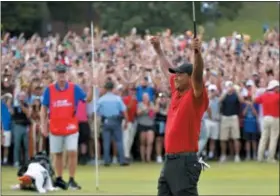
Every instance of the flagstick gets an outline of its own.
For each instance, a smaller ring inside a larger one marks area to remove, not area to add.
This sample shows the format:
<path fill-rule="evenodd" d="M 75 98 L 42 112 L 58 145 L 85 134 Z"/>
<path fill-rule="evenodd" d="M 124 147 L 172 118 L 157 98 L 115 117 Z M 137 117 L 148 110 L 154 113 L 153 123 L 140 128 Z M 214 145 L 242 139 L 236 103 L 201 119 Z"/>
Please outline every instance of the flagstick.
<path fill-rule="evenodd" d="M 95 168 L 96 186 L 96 190 L 100 189 L 99 188 L 99 176 L 98 159 L 99 161 L 98 152 L 98 139 L 97 132 L 98 134 L 97 126 L 97 122 L 96 105 L 96 101 L 97 97 L 96 95 L 97 87 L 95 83 L 94 85 L 94 110 L 95 108 L 94 115 L 94 133 L 95 151 Z M 91 22 L 91 39 L 92 57 L 92 74 L 94 74 L 94 69 L 95 65 L 94 58 L 94 33 L 93 22 Z"/>

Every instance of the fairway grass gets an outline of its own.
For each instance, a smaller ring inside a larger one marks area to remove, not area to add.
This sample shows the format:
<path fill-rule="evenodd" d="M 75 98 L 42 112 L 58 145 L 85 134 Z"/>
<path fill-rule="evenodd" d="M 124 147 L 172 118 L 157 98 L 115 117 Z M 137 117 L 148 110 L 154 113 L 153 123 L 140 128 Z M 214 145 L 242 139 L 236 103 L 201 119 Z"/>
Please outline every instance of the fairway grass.
<path fill-rule="evenodd" d="M 279 4 L 276 2 L 262 1 L 264 2 L 243 2 L 243 8 L 240 9 L 237 17 L 232 21 L 224 19 L 220 21 L 215 28 L 215 37 L 220 37 L 230 35 L 235 31 L 244 34 L 249 34 L 253 40 L 258 40 L 263 39 L 263 33 L 262 28 L 265 23 L 271 27 L 279 26 Z"/>
<path fill-rule="evenodd" d="M 279 195 L 279 164 L 273 164 L 252 162 L 230 163 L 231 162 L 222 164 L 216 163 L 211 163 L 211 168 L 202 173 L 199 183 L 199 191 L 200 195 Z M 158 164 L 144 164 L 136 163 L 128 167 L 120 167 L 117 165 L 106 168 L 102 166 L 100 168 L 100 184 L 98 192 L 95 187 L 95 166 L 79 166 L 76 179 L 82 187 L 82 190 L 78 191 L 59 191 L 49 194 L 52 195 L 114 195 L 127 195 L 131 194 L 136 195 L 156 195 L 157 191 L 157 180 L 162 166 Z M 14 191 L 10 189 L 10 186 L 17 183 L 16 174 L 16 169 L 9 167 L 2 167 L 2 195 L 32 195 L 37 194 L 30 192 Z M 68 178 L 66 170 L 65 172 L 65 179 Z"/>

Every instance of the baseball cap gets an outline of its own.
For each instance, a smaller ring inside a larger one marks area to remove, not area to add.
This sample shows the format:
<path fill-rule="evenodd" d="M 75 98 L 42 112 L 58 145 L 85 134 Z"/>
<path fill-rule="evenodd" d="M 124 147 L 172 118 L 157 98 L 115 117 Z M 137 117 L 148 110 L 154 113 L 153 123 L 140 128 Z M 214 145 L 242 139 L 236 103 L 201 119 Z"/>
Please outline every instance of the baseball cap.
<path fill-rule="evenodd" d="M 10 93 L 6 93 L 0 98 L 12 98 L 14 96 Z"/>
<path fill-rule="evenodd" d="M 114 88 L 114 83 L 110 81 L 107 81 L 104 86 L 105 89 L 109 89 L 109 90 Z"/>
<path fill-rule="evenodd" d="M 193 65 L 191 64 L 185 63 L 177 67 L 173 68 L 169 68 L 169 72 L 173 74 L 178 73 L 185 73 L 189 75 L 191 75 L 193 70 Z"/>
<path fill-rule="evenodd" d="M 226 89 L 227 88 L 231 86 L 233 86 L 233 82 L 231 81 L 226 81 L 225 84 Z"/>
<path fill-rule="evenodd" d="M 277 87 L 279 87 L 279 81 L 275 80 L 271 80 L 268 85 L 267 90 L 271 90 Z"/>
<path fill-rule="evenodd" d="M 216 85 L 212 84 L 211 83 L 208 87 L 208 91 L 217 91 L 218 90 Z"/>
<path fill-rule="evenodd" d="M 61 64 L 59 65 L 55 68 L 56 73 L 57 72 L 66 72 L 67 71 L 67 67 L 65 65 Z"/>
<path fill-rule="evenodd" d="M 120 83 L 117 87 L 117 90 L 119 90 L 123 89 L 123 85 L 121 84 Z"/>
<path fill-rule="evenodd" d="M 246 82 L 246 86 L 254 86 L 254 81 L 253 80 L 249 80 Z"/>

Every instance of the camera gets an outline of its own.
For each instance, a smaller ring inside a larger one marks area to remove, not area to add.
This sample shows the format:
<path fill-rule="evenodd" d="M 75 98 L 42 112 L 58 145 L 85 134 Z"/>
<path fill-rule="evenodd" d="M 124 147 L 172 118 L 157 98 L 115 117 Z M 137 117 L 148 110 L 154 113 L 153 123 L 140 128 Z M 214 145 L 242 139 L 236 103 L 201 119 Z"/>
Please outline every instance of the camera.
<path fill-rule="evenodd" d="M 274 73 L 272 69 L 267 69 L 266 72 L 267 76 L 274 76 Z"/>

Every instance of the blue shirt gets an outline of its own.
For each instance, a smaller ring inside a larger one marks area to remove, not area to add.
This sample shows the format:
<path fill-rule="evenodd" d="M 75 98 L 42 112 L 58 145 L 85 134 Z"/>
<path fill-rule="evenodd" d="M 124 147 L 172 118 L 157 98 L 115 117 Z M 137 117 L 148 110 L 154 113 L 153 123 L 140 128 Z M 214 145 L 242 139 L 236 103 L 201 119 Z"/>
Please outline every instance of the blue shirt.
<path fill-rule="evenodd" d="M 3 128 L 4 131 L 11 131 L 11 115 L 6 104 L 2 101 L 1 102 L 1 121 Z"/>
<path fill-rule="evenodd" d="M 142 98 L 144 93 L 147 93 L 149 95 L 150 101 L 154 101 L 155 97 L 155 93 L 154 88 L 147 86 L 148 87 L 139 86 L 137 87 L 136 88 L 136 94 L 137 100 L 138 102 L 142 102 Z"/>
<path fill-rule="evenodd" d="M 246 114 L 244 115 L 244 119 L 243 124 L 244 122 L 244 126 L 243 128 L 245 132 L 248 132 L 253 133 L 258 131 L 258 124 L 256 116 L 253 113 L 253 111 L 251 107 L 248 107 Z M 258 112 L 259 109 L 258 104 L 254 104 L 254 107 L 257 112 Z M 247 104 L 242 104 L 242 110 L 244 110 Z"/>
<path fill-rule="evenodd" d="M 108 117 L 115 116 L 119 115 L 126 110 L 126 107 L 121 97 L 110 92 L 109 92 L 100 97 L 97 102 L 97 114 L 101 116 Z"/>
<path fill-rule="evenodd" d="M 76 84 L 74 84 L 74 99 L 75 109 L 77 106 L 79 101 L 84 101 L 86 98 L 86 94 L 82 89 L 81 87 Z M 50 90 L 48 86 L 44 91 L 43 93 L 43 97 L 42 104 L 43 105 L 47 107 L 49 107 L 50 103 Z M 55 85 L 55 87 L 58 91 L 62 91 L 59 88 L 57 82 Z M 66 85 L 65 89 L 62 90 L 67 90 L 69 86 L 69 85 L 67 82 Z"/>

